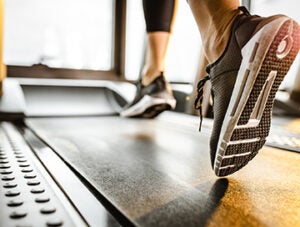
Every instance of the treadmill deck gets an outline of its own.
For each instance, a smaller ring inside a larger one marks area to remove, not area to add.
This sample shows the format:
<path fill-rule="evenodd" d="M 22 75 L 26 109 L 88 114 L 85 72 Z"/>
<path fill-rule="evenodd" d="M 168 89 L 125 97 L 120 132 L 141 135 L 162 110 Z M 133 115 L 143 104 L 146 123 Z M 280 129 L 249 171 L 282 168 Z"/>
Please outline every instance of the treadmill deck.
<path fill-rule="evenodd" d="M 204 127 L 204 133 L 199 133 L 197 129 L 198 118 L 188 118 L 184 115 L 171 113 L 165 113 L 154 120 L 124 119 L 114 116 L 75 118 L 48 118 L 26 119 L 26 125 L 30 128 L 56 152 L 78 174 L 88 182 L 88 186 L 99 193 L 133 224 L 139 226 L 201 226 L 205 225 L 220 226 L 255 226 L 259 225 L 270 226 L 297 226 L 300 221 L 299 205 L 300 201 L 299 187 L 300 183 L 300 158 L 299 154 L 265 146 L 254 159 L 243 169 L 227 178 L 219 178 L 214 175 L 210 165 L 209 148 L 209 133 Z"/>

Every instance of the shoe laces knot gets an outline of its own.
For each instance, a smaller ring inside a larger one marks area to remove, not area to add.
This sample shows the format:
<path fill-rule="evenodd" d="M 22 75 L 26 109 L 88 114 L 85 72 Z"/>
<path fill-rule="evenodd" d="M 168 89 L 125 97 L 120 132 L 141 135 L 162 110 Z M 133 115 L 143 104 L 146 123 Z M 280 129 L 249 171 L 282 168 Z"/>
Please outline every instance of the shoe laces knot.
<path fill-rule="evenodd" d="M 207 81 L 210 80 L 210 76 L 208 75 L 206 76 L 198 82 L 197 87 L 197 95 L 194 104 L 194 108 L 198 110 L 199 110 L 200 119 L 199 130 L 200 131 L 201 131 L 202 123 L 203 120 L 202 109 L 203 95 L 204 87 Z"/>

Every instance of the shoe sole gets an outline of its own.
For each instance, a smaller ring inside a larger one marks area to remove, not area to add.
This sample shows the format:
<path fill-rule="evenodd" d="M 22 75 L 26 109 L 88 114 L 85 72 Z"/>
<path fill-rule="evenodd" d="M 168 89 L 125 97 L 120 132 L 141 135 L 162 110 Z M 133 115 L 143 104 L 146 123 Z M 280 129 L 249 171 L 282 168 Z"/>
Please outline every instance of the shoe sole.
<path fill-rule="evenodd" d="M 228 108 L 223 122 L 214 163 L 214 171 L 217 176 L 225 176 L 233 173 L 245 166 L 249 161 L 253 159 L 264 144 L 269 133 L 272 111 L 275 95 L 284 77 L 288 71 L 296 56 L 299 50 L 300 42 L 300 32 L 299 25 L 294 21 L 284 16 L 280 16 L 262 27 L 249 41 L 242 50 L 243 59 Z"/>
<path fill-rule="evenodd" d="M 147 95 L 145 95 L 140 101 L 128 109 L 122 112 L 121 112 L 120 116 L 122 117 L 139 118 L 154 118 L 162 112 L 166 110 L 170 110 L 175 109 L 176 104 L 176 100 L 174 99 L 166 99 L 158 98 Z"/>

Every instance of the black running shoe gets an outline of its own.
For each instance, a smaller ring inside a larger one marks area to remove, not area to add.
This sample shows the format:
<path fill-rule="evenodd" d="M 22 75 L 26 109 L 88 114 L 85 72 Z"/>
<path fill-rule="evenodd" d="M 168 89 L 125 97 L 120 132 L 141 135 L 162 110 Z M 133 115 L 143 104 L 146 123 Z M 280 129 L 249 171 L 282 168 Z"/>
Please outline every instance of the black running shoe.
<path fill-rule="evenodd" d="M 269 133 L 272 110 L 275 95 L 283 79 L 299 51 L 300 43 L 300 32 L 299 25 L 291 19 L 283 15 L 278 15 L 265 18 L 250 14 L 244 7 L 239 7 L 244 12 L 235 19 L 228 44 L 220 58 L 215 62 L 207 67 L 207 71 L 209 75 L 199 82 L 198 87 L 199 94 L 195 102 L 196 107 L 201 111 L 202 93 L 203 84 L 210 78 L 212 85 L 212 94 L 214 102 L 213 108 L 214 114 L 214 123 L 210 143 L 212 166 L 217 176 L 225 176 L 233 173 L 247 164 L 258 152 L 264 144 Z"/>
<path fill-rule="evenodd" d="M 142 85 L 141 80 L 138 81 L 136 95 L 132 103 L 125 107 L 123 111 L 119 114 L 123 117 L 134 117 L 149 118 L 153 118 L 165 110 L 169 110 L 174 109 L 176 105 L 176 101 L 171 92 L 167 87 L 167 83 L 162 73 L 159 77 L 158 77 L 147 86 Z"/>

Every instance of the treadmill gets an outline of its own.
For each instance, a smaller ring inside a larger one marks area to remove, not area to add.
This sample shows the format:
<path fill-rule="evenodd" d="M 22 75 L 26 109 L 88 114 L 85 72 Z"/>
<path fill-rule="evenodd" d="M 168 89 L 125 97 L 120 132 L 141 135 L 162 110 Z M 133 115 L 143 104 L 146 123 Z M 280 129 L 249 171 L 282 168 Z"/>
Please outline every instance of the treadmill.
<path fill-rule="evenodd" d="M 0 226 L 187 226 L 296 226 L 300 220 L 299 210 L 300 156 L 291 144 L 286 143 L 276 148 L 265 145 L 255 159 L 240 171 L 226 178 L 217 178 L 211 168 L 209 153 L 209 138 L 212 126 L 212 120 L 205 117 L 201 133 L 198 132 L 199 117 L 177 111 L 163 113 L 155 119 L 126 119 L 118 117 L 122 107 L 133 98 L 135 87 L 127 82 L 42 79 L 7 78 L 4 82 L 4 95 L 1 99 L 0 156 Z M 279 136 L 277 128 L 281 127 L 280 133 L 285 131 L 296 135 L 295 144 L 299 139 L 299 118 L 274 118 L 271 134 Z M 173 90 L 181 106 L 186 104 L 188 94 L 174 86 Z M 182 101 L 177 97 L 185 97 Z"/>
<path fill-rule="evenodd" d="M 212 119 L 204 118 L 202 126 L 202 131 L 198 133 L 199 117 L 188 113 L 193 98 L 191 85 L 171 84 L 178 103 L 176 111 L 166 111 L 154 119 L 125 119 L 119 117 L 120 109 L 134 98 L 135 86 L 125 81 L 24 78 L 20 76 L 40 77 L 60 70 L 46 68 L 42 65 L 34 65 L 34 70 L 26 73 L 11 69 L 3 83 L 4 94 L 0 99 L 0 227 L 59 226 L 77 227 L 88 226 L 102 227 L 129 226 L 147 227 L 162 226 L 299 226 L 300 182 L 300 117 L 274 117 L 268 141 L 253 161 L 236 173 L 225 178 L 217 178 L 212 171 L 209 153 L 209 139 L 213 123 Z M 124 75 L 125 12 L 126 1 L 114 1 L 115 11 L 114 74 Z M 299 108 L 292 107 L 280 98 L 277 106 L 289 112 L 298 112 Z M 76 70 L 64 70 L 63 73 L 76 74 Z M 241 2 L 250 6 L 250 1 L 246 0 Z"/>

